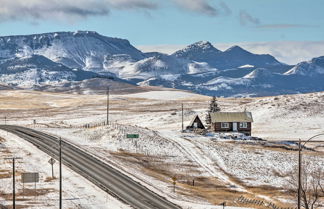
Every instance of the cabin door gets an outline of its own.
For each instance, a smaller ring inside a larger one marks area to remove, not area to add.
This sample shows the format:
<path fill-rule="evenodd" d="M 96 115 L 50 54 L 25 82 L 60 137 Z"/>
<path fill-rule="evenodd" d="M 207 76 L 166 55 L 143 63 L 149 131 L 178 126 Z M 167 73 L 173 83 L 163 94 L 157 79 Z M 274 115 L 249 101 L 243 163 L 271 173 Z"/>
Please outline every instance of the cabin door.
<path fill-rule="evenodd" d="M 238 131 L 237 127 L 237 123 L 235 122 L 233 122 L 233 131 Z"/>

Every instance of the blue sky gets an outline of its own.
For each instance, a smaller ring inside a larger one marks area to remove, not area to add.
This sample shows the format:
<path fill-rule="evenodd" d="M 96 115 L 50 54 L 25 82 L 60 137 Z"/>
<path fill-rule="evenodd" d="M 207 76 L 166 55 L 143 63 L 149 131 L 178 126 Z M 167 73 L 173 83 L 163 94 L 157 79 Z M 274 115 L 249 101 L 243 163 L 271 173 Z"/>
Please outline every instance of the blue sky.
<path fill-rule="evenodd" d="M 108 36 L 125 38 L 135 45 L 186 44 L 201 40 L 206 40 L 216 43 L 281 41 L 320 41 L 324 39 L 324 13 L 320 10 L 324 9 L 324 0 L 212 0 L 94 0 L 90 0 L 91 4 L 85 4 L 86 0 L 64 1 L 55 1 L 60 3 L 53 6 L 48 6 L 55 0 L 33 0 L 29 2 L 21 0 L 0 0 L 4 6 L 0 11 L 0 35 L 25 34 L 59 31 L 92 30 Z M 51 13 L 47 10 L 56 11 Z"/>
<path fill-rule="evenodd" d="M 134 45 L 144 51 L 158 51 L 170 53 L 189 44 L 202 40 L 211 41 L 217 48 L 224 49 L 234 44 L 239 45 L 255 53 L 270 53 L 284 62 L 292 64 L 319 56 L 324 56 L 324 11 L 324 0 L 72 0 L 0 0 L 0 36 L 9 35 L 19 35 L 60 31 L 90 30 L 108 36 L 128 39 Z"/>

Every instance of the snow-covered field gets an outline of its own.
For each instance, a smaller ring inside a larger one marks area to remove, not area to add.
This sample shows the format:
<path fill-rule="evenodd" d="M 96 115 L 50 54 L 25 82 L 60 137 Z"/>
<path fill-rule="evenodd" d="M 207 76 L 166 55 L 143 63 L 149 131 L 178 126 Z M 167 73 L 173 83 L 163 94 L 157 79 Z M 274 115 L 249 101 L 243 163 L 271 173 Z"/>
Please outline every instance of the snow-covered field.
<path fill-rule="evenodd" d="M 216 134 L 205 136 L 189 133 L 181 133 L 181 103 L 184 107 L 185 127 L 197 113 L 204 119 L 204 113 L 208 106 L 209 97 L 194 94 L 187 92 L 166 90 L 162 91 L 155 90 L 150 92 L 122 95 L 112 95 L 110 99 L 110 126 L 104 126 L 99 124 L 106 120 L 106 97 L 98 95 L 71 95 L 25 91 L 0 91 L 0 110 L 7 118 L 7 123 L 23 125 L 56 135 L 64 138 L 107 161 L 117 168 L 161 195 L 181 205 L 185 208 L 218 208 L 221 203 L 225 201 L 229 205 L 239 207 L 258 207 L 254 205 L 237 202 L 240 196 L 252 199 L 261 200 L 273 203 L 281 207 L 293 207 L 293 197 L 287 193 L 289 174 L 295 170 L 297 159 L 296 145 L 287 145 L 280 141 L 306 139 L 316 134 L 324 132 L 324 92 L 299 95 L 290 95 L 260 98 L 218 98 L 219 104 L 223 111 L 251 111 L 254 119 L 252 135 L 268 141 L 245 141 L 226 139 Z M 304 159 L 313 168 L 324 167 L 324 158 L 321 152 L 306 151 Z M 141 135 L 139 139 L 126 139 L 127 132 Z M 176 192 L 173 192 L 172 177 L 177 177 Z M 86 180 L 82 180 L 85 188 L 92 187 Z M 73 193 L 79 196 L 86 195 L 79 191 Z M 88 207 L 80 199 L 79 204 L 83 207 Z M 84 124 L 90 124 L 91 128 L 83 128 Z M 8 149 L 15 148 L 12 144 L 8 144 Z M 106 198 L 112 198 L 108 197 L 102 198 L 98 196 L 100 202 Z M 24 144 L 15 146 L 29 147 Z M 34 118 L 38 123 L 32 124 Z M 100 191 L 93 191 L 101 195 Z M 72 200 L 71 207 L 75 207 Z M 13 138 L 9 137 L 6 143 Z M 70 190 L 77 189 L 71 186 Z"/>

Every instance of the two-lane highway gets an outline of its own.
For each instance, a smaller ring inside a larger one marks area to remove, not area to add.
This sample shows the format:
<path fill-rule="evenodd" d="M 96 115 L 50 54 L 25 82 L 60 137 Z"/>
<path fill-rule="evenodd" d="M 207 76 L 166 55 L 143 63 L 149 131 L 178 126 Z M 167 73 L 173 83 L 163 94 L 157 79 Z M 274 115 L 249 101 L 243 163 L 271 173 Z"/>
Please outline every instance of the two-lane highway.
<path fill-rule="evenodd" d="M 89 154 L 75 146 L 63 140 L 62 141 L 62 154 L 63 158 L 62 162 L 67 166 L 87 179 L 105 191 L 135 208 L 142 209 L 160 208 L 163 209 L 179 209 L 180 207 L 174 204 L 143 186 L 124 174 L 115 169 L 92 155 Z M 46 153 L 55 158 L 58 159 L 58 150 L 59 142 L 57 138 L 41 132 L 26 128 L 17 126 L 0 125 L 0 129 L 10 132 L 28 141 Z"/>

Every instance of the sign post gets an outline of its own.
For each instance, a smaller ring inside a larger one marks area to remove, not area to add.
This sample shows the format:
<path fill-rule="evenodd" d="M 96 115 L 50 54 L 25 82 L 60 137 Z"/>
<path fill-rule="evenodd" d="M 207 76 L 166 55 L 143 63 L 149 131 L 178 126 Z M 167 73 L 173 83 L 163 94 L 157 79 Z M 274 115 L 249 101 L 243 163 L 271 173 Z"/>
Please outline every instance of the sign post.
<path fill-rule="evenodd" d="M 51 158 L 48 162 L 51 164 L 52 170 L 52 177 L 54 180 L 54 171 L 53 166 L 55 163 L 56 162 L 55 159 Z"/>
<path fill-rule="evenodd" d="M 33 173 L 27 172 L 29 173 L 25 172 L 27 173 L 22 173 L 21 178 L 21 180 L 23 184 L 23 191 L 24 189 L 24 183 L 35 183 L 35 197 L 37 194 L 36 187 L 36 183 L 39 182 L 39 173 Z M 24 194 L 24 191 L 23 192 Z"/>
<path fill-rule="evenodd" d="M 173 187 L 175 193 L 175 187 L 177 178 L 175 177 L 177 176 L 173 176 L 172 178 L 173 182 Z"/>

